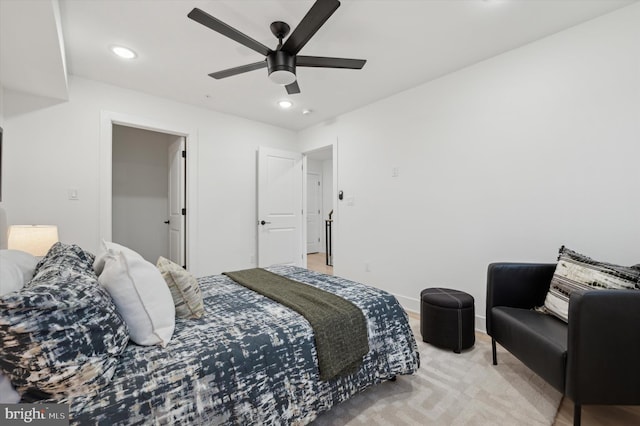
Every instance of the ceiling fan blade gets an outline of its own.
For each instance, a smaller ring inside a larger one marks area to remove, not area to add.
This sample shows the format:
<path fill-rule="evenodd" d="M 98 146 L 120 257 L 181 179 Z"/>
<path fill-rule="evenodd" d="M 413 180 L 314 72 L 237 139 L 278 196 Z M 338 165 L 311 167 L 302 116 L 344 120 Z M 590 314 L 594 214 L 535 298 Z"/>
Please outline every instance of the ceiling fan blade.
<path fill-rule="evenodd" d="M 194 8 L 187 16 L 191 19 L 237 42 L 265 56 L 266 56 L 273 52 L 270 48 L 242 33 L 225 23 L 212 16 L 198 8 Z"/>
<path fill-rule="evenodd" d="M 262 61 L 232 68 L 212 73 L 208 75 L 216 79 L 221 79 L 232 76 L 251 71 L 267 67 L 266 59 Z"/>
<path fill-rule="evenodd" d="M 296 80 L 294 82 L 290 84 L 285 86 L 288 94 L 296 94 L 300 93 L 300 89 Z"/>
<path fill-rule="evenodd" d="M 366 62 L 366 60 L 356 59 L 337 58 L 327 57 L 303 56 L 297 56 L 296 61 L 296 65 L 299 67 L 312 67 L 333 68 L 356 69 L 362 69 Z"/>
<path fill-rule="evenodd" d="M 328 19 L 340 5 L 339 0 L 317 0 L 283 45 L 282 50 L 294 55 L 298 53 L 310 39 Z"/>

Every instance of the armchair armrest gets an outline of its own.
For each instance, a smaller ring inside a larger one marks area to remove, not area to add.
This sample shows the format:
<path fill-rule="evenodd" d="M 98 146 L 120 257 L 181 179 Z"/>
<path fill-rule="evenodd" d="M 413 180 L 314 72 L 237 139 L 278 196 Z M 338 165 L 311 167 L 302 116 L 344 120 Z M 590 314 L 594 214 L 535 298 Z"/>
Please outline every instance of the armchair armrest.
<path fill-rule="evenodd" d="M 568 346 L 566 393 L 576 404 L 606 404 L 629 405 L 640 404 L 640 290 L 595 290 L 572 293 L 569 303 Z"/>
<path fill-rule="evenodd" d="M 491 336 L 491 308 L 495 306 L 505 306 L 518 308 L 529 309 L 543 304 L 551 282 L 556 265 L 555 263 L 513 263 L 502 262 L 498 263 L 492 263 L 488 266 L 487 281 L 486 314 L 486 323 L 487 333 Z"/>

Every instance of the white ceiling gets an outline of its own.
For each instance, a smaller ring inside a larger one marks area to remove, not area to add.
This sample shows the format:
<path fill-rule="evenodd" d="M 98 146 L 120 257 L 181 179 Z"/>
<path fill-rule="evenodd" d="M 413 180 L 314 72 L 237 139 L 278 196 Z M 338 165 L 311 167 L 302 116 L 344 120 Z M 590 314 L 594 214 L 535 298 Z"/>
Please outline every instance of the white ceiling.
<path fill-rule="evenodd" d="M 295 130 L 299 130 L 541 38 L 638 1 L 634 0 L 425 0 L 401 1 L 343 0 L 341 6 L 301 51 L 303 55 L 357 58 L 368 60 L 363 70 L 298 68 L 297 73 L 301 94 L 287 95 L 285 89 L 268 80 L 266 68 L 221 80 L 211 79 L 208 73 L 261 60 L 261 55 L 187 18 L 187 13 L 194 7 L 198 7 L 271 48 L 278 44 L 268 28 L 271 22 L 281 19 L 294 28 L 313 4 L 313 0 L 207 1 L 163 0 L 59 0 L 67 73 Z M 35 37 L 41 30 L 48 38 L 51 28 L 40 29 L 29 23 L 29 13 L 19 16 L 3 17 L 2 23 L 9 19 L 19 28 L 31 28 L 30 34 Z M 121 44 L 133 48 L 139 55 L 134 61 L 123 61 L 108 51 L 112 44 Z M 25 73 L 8 70 L 5 50 L 0 57 L 3 61 L 2 82 L 5 87 L 21 86 L 7 72 L 26 78 Z M 3 49 L 22 41 L 2 29 Z M 295 106 L 286 112 L 278 109 L 275 103 L 284 97 L 292 100 Z M 21 0 L 33 7 L 42 0 Z M 312 109 L 312 114 L 302 115 L 301 110 Z M 0 3 L 18 3 L 17 0 L 0 0 Z"/>

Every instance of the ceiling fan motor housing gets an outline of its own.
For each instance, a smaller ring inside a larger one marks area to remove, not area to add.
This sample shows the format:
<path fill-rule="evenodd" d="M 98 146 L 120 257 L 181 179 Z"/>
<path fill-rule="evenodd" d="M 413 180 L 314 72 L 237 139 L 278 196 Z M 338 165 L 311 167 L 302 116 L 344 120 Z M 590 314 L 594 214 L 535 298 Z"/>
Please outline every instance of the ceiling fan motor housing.
<path fill-rule="evenodd" d="M 276 83 L 282 85 L 287 85 L 296 81 L 296 58 L 295 56 L 281 50 L 277 50 L 266 57 L 268 71 L 270 79 Z"/>

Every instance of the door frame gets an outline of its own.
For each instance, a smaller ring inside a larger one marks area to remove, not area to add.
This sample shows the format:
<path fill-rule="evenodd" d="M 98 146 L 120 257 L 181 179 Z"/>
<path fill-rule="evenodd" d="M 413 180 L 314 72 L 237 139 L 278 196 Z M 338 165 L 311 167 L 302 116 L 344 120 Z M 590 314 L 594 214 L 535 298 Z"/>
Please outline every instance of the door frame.
<path fill-rule="evenodd" d="M 99 176 L 99 233 L 96 246 L 100 247 L 100 240 L 112 241 L 112 159 L 113 137 L 112 132 L 113 124 L 185 137 L 185 148 L 188 153 L 186 160 L 186 177 L 185 204 L 187 211 L 185 222 L 186 256 L 185 260 L 189 271 L 197 276 L 197 268 L 195 252 L 197 245 L 197 209 L 196 205 L 197 195 L 197 166 L 198 150 L 197 131 L 172 123 L 167 123 L 132 115 L 102 110 L 100 114 Z"/>

